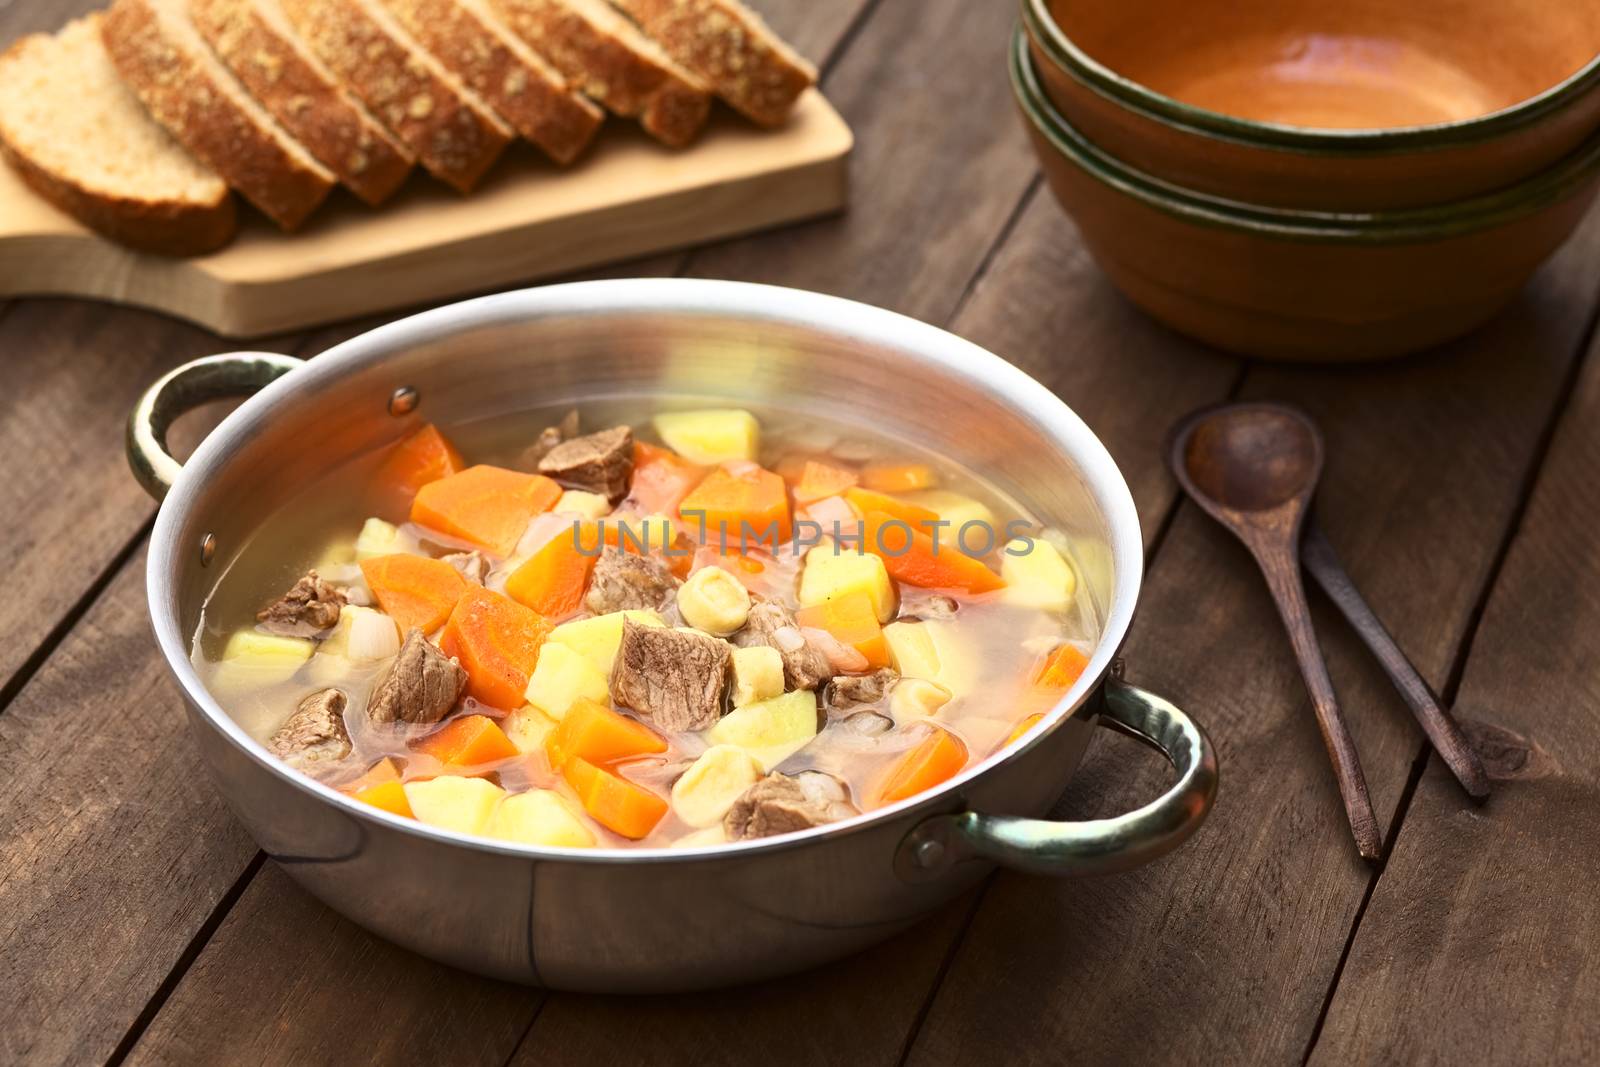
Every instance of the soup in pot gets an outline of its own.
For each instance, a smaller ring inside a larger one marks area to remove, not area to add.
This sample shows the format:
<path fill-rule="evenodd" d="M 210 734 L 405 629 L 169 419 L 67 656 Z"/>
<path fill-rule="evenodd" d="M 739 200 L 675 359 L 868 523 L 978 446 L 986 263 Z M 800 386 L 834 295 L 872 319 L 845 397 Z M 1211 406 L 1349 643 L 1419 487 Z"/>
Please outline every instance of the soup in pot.
<path fill-rule="evenodd" d="M 545 847 L 699 846 L 801 831 L 920 795 L 1019 739 L 1081 676 L 1099 631 L 1095 607 L 1080 591 L 1070 545 L 960 465 L 859 428 L 783 413 L 730 409 L 662 410 L 619 403 L 547 419 L 421 428 L 390 449 L 335 470 L 274 515 L 243 550 L 208 599 L 192 658 L 210 692 L 236 720 L 288 765 L 381 810 L 461 833 Z"/>

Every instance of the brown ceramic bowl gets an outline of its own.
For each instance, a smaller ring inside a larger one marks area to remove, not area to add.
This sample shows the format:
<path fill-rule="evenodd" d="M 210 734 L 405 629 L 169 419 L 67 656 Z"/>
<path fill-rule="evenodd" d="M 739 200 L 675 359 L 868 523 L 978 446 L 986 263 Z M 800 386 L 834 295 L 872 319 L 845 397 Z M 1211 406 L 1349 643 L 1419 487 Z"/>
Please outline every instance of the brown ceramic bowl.
<path fill-rule="evenodd" d="M 1333 211 L 1416 207 L 1468 198 L 1517 183 L 1568 156 L 1600 126 L 1600 3 L 1590 0 L 1231 0 L 1199 10 L 1178 0 L 1022 0 L 1023 17 L 1044 91 L 1064 116 L 1094 144 L 1132 167 L 1194 190 L 1249 203 Z"/>
<path fill-rule="evenodd" d="M 1366 213 L 1333 213 L 1252 207 L 1184 190 L 1125 165 L 1093 144 L 1055 109 L 1039 84 L 1024 34 L 1018 31 L 1010 57 L 1013 86 L 1038 157 L 1056 197 L 1077 222 L 1086 243 L 1102 268 L 1130 299 L 1173 328 L 1224 349 L 1275 359 L 1340 361 L 1379 358 L 1413 351 L 1463 334 L 1499 310 L 1574 229 L 1600 188 L 1600 133 L 1553 167 L 1502 191 L 1439 208 Z"/>

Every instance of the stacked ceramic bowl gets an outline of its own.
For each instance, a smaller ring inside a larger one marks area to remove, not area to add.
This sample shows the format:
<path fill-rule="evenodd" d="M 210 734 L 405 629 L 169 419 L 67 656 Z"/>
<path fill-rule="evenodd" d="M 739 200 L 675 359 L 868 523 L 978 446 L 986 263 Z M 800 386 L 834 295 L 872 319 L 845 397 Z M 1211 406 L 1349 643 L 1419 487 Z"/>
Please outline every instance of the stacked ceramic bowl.
<path fill-rule="evenodd" d="M 1272 358 L 1334 360 L 1384 357 L 1423 348 L 1466 332 L 1497 312 L 1575 229 L 1600 187 L 1600 0 L 1023 0 L 1023 17 L 1010 58 L 1014 89 L 1047 178 L 1103 269 L 1131 299 L 1174 328 L 1225 349 Z"/>

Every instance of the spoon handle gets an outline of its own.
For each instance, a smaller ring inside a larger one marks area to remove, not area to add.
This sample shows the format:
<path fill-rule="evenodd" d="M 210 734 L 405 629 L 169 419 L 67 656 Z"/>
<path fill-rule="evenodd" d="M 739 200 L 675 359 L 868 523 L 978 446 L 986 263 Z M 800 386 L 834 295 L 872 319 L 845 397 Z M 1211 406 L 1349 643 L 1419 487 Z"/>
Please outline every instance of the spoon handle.
<path fill-rule="evenodd" d="M 1365 600 L 1340 563 L 1330 543 L 1314 521 L 1307 520 L 1301 551 L 1303 564 L 1373 654 L 1411 710 L 1436 752 L 1469 795 L 1480 800 L 1490 795 L 1490 782 L 1481 762 L 1451 714 L 1441 706 L 1438 699 Z"/>
<path fill-rule="evenodd" d="M 1342 713 L 1313 628 L 1297 558 L 1290 552 L 1266 551 L 1257 557 L 1288 633 L 1332 763 L 1340 794 L 1360 856 L 1374 862 L 1381 856 L 1381 839 L 1357 752 Z"/>

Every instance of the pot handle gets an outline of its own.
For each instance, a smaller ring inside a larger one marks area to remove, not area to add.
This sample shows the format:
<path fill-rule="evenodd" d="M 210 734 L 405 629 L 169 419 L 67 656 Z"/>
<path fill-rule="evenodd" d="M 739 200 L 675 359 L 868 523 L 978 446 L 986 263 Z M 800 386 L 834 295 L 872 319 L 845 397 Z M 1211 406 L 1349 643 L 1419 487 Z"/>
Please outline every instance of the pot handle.
<path fill-rule="evenodd" d="M 1159 750 L 1173 765 L 1180 777 L 1167 792 L 1143 807 L 1113 818 L 1065 822 L 967 812 L 932 817 L 918 824 L 902 842 L 894 860 L 897 873 L 907 881 L 930 881 L 963 859 L 981 859 L 1028 872 L 1066 876 L 1085 876 L 1119 872 L 1142 865 L 1177 847 L 1195 831 L 1208 815 L 1217 790 L 1218 770 L 1214 747 L 1201 727 L 1169 701 L 1113 677 L 1107 678 L 1099 722 Z"/>
<path fill-rule="evenodd" d="M 237 352 L 195 359 L 176 368 L 154 383 L 141 397 L 128 419 L 125 442 L 129 464 L 140 485 L 158 502 L 163 499 L 181 473 L 183 465 L 167 450 L 166 435 L 175 418 L 210 401 L 250 395 L 303 364 L 303 360 L 287 355 L 262 352 Z"/>

